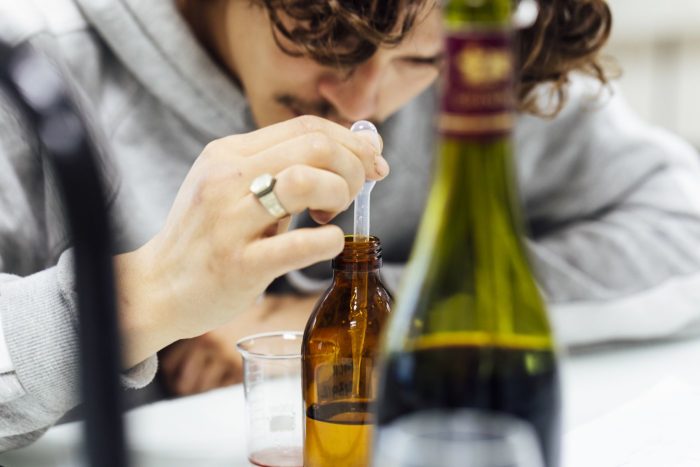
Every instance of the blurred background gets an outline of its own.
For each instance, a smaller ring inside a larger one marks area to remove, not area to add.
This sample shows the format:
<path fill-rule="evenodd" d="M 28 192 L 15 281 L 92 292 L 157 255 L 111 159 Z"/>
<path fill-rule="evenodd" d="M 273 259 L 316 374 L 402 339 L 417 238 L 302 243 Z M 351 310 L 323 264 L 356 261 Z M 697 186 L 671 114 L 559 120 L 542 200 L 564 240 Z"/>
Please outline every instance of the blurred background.
<path fill-rule="evenodd" d="M 635 111 L 644 119 L 678 134 L 700 150 L 700 0 L 609 0 L 614 22 L 611 39 L 605 53 L 614 58 L 622 72 L 619 82 L 620 90 Z M 237 418 L 228 414 L 242 413 L 242 398 L 224 391 L 202 398 L 191 398 L 180 403 L 175 410 L 162 403 L 130 414 L 131 429 L 130 444 L 134 458 L 143 465 L 164 466 L 188 465 L 201 466 L 201 453 L 195 452 L 197 445 L 214 458 L 216 453 L 228 459 L 245 457 L 237 451 L 245 448 L 235 440 Z M 650 361 L 657 361 L 657 367 L 687 373 L 688 366 L 667 364 L 674 356 L 669 357 L 655 346 L 640 359 L 628 359 L 623 352 L 604 367 L 610 356 L 592 354 L 588 360 L 582 358 L 574 375 L 573 396 L 569 402 L 572 426 L 590 420 L 645 389 L 655 381 L 656 373 L 648 371 Z M 0 455 L 0 465 L 16 467 L 76 466 L 76 441 L 80 436 L 79 426 L 65 425 L 52 431 L 38 443 L 28 448 Z M 611 379 L 617 365 L 633 366 L 640 380 L 618 381 L 612 386 L 597 383 Z M 161 435 L 160 426 L 180 426 L 171 437 Z M 624 465 L 670 465 L 646 459 Z M 183 420 L 194 421 L 204 419 L 208 430 L 201 430 L 197 424 L 183 425 Z M 608 436 L 611 443 L 618 444 L 617 433 Z M 602 465 L 588 462 L 584 459 L 575 465 Z M 598 447 L 589 452 L 605 452 L 605 447 Z M 184 453 L 189 447 L 193 450 L 188 459 Z M 689 365 L 694 354 L 687 353 Z M 579 448 L 593 445 L 580 442 Z M 221 426 L 213 424 L 212 420 L 220 420 Z M 220 437 L 210 437 L 211 432 L 217 433 Z"/>
<path fill-rule="evenodd" d="M 606 53 L 616 59 L 622 71 L 619 81 L 622 92 L 633 108 L 646 120 L 677 133 L 700 149 L 700 0 L 608 0 L 613 13 L 613 31 Z"/>

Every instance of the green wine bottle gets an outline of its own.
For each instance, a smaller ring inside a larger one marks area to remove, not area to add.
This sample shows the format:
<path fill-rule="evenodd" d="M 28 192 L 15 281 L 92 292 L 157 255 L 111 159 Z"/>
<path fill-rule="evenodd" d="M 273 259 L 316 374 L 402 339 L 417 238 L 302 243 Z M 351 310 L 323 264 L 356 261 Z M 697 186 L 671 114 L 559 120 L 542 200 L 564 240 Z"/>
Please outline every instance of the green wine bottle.
<path fill-rule="evenodd" d="M 515 195 L 511 136 L 514 119 L 514 66 L 512 49 L 511 0 L 453 0 L 444 2 L 447 67 L 444 73 L 438 127 L 440 136 L 436 175 L 411 259 L 384 339 L 383 358 L 376 409 L 377 417 L 373 456 L 375 466 L 480 466 L 503 465 L 556 467 L 559 463 L 560 421 L 560 392 L 557 360 L 547 313 L 528 262 L 519 205 Z"/>

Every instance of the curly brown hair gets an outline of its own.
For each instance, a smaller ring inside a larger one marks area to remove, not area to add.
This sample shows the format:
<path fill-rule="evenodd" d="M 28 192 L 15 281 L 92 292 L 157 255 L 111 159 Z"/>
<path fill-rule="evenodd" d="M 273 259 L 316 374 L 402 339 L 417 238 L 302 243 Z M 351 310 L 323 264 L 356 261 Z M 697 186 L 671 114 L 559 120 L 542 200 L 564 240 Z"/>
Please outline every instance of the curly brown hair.
<path fill-rule="evenodd" d="M 300 56 L 305 55 L 324 65 L 352 68 L 370 58 L 380 45 L 390 46 L 399 44 L 415 23 L 417 13 L 431 0 L 338 0 L 320 1 L 298 0 L 251 0 L 265 7 L 271 20 L 277 44 L 288 54 Z M 300 49 L 293 51 L 283 45 L 279 38 L 279 33 Z M 293 20 L 291 28 L 286 26 L 283 17 Z"/>
<path fill-rule="evenodd" d="M 419 12 L 435 0 L 336 0 L 320 1 L 298 0 L 251 0 L 267 9 L 278 45 L 290 55 L 305 55 L 324 65 L 352 67 L 370 58 L 379 46 L 397 45 L 411 29 Z M 536 22 L 530 27 L 517 33 L 519 78 L 516 91 L 520 110 L 541 115 L 555 115 L 566 102 L 566 89 L 570 72 L 576 70 L 592 75 L 603 83 L 607 83 L 606 71 L 600 60 L 599 52 L 608 39 L 612 23 L 611 12 L 605 0 L 539 0 L 540 12 Z M 547 107 L 543 108 L 533 91 L 539 84 L 551 84 L 552 99 Z M 293 51 L 281 44 L 278 33 L 299 48 Z M 293 26 L 289 28 L 282 18 L 291 18 Z"/>
<path fill-rule="evenodd" d="M 539 0 L 540 10 L 537 20 L 532 26 L 519 32 L 518 37 L 519 50 L 518 57 L 519 76 L 517 92 L 520 110 L 542 115 L 554 115 L 560 111 L 566 100 L 566 89 L 571 71 L 579 71 L 597 78 L 601 83 L 606 84 L 608 80 L 608 74 L 600 55 L 600 51 L 607 41 L 611 32 L 612 18 L 611 12 L 605 0 Z M 538 86 L 544 83 L 551 84 L 552 100 L 547 108 L 542 107 L 533 91 Z"/>

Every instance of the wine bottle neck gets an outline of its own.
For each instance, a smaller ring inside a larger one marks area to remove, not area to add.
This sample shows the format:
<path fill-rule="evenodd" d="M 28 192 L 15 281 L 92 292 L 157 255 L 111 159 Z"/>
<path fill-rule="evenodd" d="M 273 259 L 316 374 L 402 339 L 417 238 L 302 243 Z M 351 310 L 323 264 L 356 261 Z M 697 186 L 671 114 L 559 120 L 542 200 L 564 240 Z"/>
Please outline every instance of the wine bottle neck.
<path fill-rule="evenodd" d="M 512 34 L 508 24 L 510 13 L 510 0 L 495 0 L 479 2 L 448 2 L 446 13 L 448 30 L 446 38 L 447 68 L 444 78 L 438 126 L 442 141 L 436 176 L 435 198 L 447 204 L 440 210 L 460 216 L 454 223 L 465 227 L 478 226 L 482 231 L 503 234 L 504 227 L 510 233 L 521 235 L 519 209 L 513 192 L 512 151 L 511 137 L 514 121 L 515 98 L 514 91 L 514 67 Z"/>
<path fill-rule="evenodd" d="M 447 139 L 444 143 L 445 149 L 438 160 L 437 173 L 437 184 L 446 192 L 447 212 L 458 213 L 463 220 L 452 219 L 451 224 L 460 223 L 471 230 L 473 226 L 477 226 L 484 231 L 501 232 L 500 228 L 505 227 L 509 232 L 521 234 L 521 219 L 519 202 L 515 190 L 515 181 L 512 156 L 512 146 L 509 136 L 491 141 L 465 143 L 464 141 L 452 142 Z M 494 230 L 494 224 L 499 224 L 499 229 Z"/>
<path fill-rule="evenodd" d="M 475 0 L 471 1 L 459 0 L 446 0 L 443 8 L 445 24 L 447 28 L 462 28 L 466 23 L 473 27 L 474 25 L 487 26 L 510 26 L 512 10 L 512 0 L 504 0 L 484 1 Z"/>
<path fill-rule="evenodd" d="M 511 41 L 507 30 L 493 28 L 448 33 L 446 47 L 448 58 L 438 123 L 441 139 L 435 179 L 419 235 L 416 257 L 424 275 L 424 291 L 414 293 L 409 300 L 433 303 L 420 312 L 422 316 L 404 323 L 414 335 L 439 335 L 443 341 L 451 334 L 465 341 L 465 332 L 480 341 L 485 336 L 495 344 L 495 336 L 514 345 L 523 336 L 541 336 L 547 345 L 549 329 L 544 308 L 532 275 L 523 241 L 523 227 L 513 168 L 511 135 L 513 123 L 513 73 Z"/>

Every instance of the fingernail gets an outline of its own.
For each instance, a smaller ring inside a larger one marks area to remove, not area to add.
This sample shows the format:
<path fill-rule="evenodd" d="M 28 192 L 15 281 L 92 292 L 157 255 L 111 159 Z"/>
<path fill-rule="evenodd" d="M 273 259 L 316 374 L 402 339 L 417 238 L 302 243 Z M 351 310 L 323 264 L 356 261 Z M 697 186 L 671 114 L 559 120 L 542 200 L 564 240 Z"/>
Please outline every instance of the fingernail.
<path fill-rule="evenodd" d="M 319 213 L 314 213 L 313 217 L 316 222 L 320 224 L 327 224 L 333 218 L 332 214 L 323 212 L 317 212 Z"/>
<path fill-rule="evenodd" d="M 382 178 L 386 177 L 390 172 L 390 168 L 388 163 L 384 157 L 380 156 L 375 156 L 374 163 L 375 172 Z"/>
<path fill-rule="evenodd" d="M 376 126 L 370 122 L 365 120 L 361 120 L 354 123 L 351 128 L 351 131 L 359 135 L 362 135 L 365 140 L 371 143 L 375 150 L 376 150 L 380 155 L 383 149 L 383 143 L 382 139 L 377 130 Z"/>
<path fill-rule="evenodd" d="M 383 144 L 382 140 L 380 136 L 377 132 L 373 131 L 365 130 L 361 133 L 368 135 L 368 139 L 376 150 L 377 150 L 377 152 L 381 154 Z"/>

